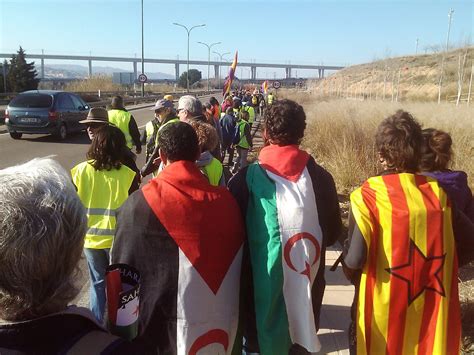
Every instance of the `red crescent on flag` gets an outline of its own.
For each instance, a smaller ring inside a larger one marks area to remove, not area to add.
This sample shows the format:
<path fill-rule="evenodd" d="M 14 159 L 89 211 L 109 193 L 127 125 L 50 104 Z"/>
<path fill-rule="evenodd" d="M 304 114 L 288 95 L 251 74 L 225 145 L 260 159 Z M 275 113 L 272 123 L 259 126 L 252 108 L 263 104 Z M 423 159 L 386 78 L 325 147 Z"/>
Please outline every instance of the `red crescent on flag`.
<path fill-rule="evenodd" d="M 311 265 L 305 262 L 305 269 L 299 273 L 305 275 L 310 279 L 310 267 L 314 265 L 318 260 L 320 258 L 321 250 L 319 243 L 315 237 L 309 233 L 303 232 L 304 233 L 299 233 L 293 236 L 289 239 L 285 245 L 284 250 L 284 257 L 286 262 L 291 269 L 298 272 L 294 266 L 291 260 L 290 252 L 293 247 L 299 240 L 306 239 L 312 242 L 315 248 L 316 253 L 313 261 Z"/>
<path fill-rule="evenodd" d="M 226 352 L 229 345 L 229 339 L 228 335 L 224 330 L 218 329 L 213 329 L 202 335 L 195 340 L 189 351 L 188 355 L 196 355 L 198 351 L 207 346 L 215 343 L 222 344 Z"/>

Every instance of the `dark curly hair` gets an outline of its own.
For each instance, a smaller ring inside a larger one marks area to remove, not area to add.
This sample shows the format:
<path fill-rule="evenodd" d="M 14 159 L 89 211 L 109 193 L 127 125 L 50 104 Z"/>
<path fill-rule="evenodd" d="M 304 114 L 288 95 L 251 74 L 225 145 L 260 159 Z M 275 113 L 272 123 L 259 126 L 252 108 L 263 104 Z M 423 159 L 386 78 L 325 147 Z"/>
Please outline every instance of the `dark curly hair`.
<path fill-rule="evenodd" d="M 381 157 L 386 160 L 387 168 L 403 172 L 417 172 L 421 153 L 422 133 L 421 126 L 410 113 L 399 109 L 395 114 L 384 119 L 378 127 L 375 137 L 376 147 Z"/>
<path fill-rule="evenodd" d="M 269 140 L 278 145 L 289 145 L 300 144 L 303 138 L 306 125 L 306 116 L 303 107 L 295 102 L 290 100 L 284 99 L 276 102 L 267 108 L 264 115 L 264 126 Z"/>
<path fill-rule="evenodd" d="M 119 128 L 109 125 L 101 125 L 94 130 L 94 137 L 87 153 L 87 158 L 92 160 L 91 165 L 97 170 L 107 170 L 118 169 L 122 166 L 121 162 L 126 144 L 125 136 Z"/>
<path fill-rule="evenodd" d="M 441 171 L 447 169 L 452 157 L 452 137 L 446 132 L 431 128 L 422 130 L 423 142 L 421 152 L 421 157 L 419 166 L 421 171 Z"/>
<path fill-rule="evenodd" d="M 166 125 L 160 132 L 158 139 L 159 147 L 166 155 L 169 161 L 174 162 L 184 160 L 193 162 L 197 159 L 199 152 L 198 136 L 193 128 L 190 124 L 182 122 L 177 122 Z"/>

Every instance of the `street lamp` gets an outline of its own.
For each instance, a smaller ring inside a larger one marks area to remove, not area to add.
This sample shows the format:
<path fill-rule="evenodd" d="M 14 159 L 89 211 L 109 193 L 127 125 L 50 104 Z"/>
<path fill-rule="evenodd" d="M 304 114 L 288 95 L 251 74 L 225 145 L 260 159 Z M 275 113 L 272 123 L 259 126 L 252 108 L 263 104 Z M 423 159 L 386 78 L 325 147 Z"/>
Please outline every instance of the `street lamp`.
<path fill-rule="evenodd" d="M 141 73 L 144 74 L 144 17 L 143 4 L 143 0 L 141 0 L 141 24 L 142 50 L 142 54 L 141 61 L 142 69 Z M 142 82 L 141 87 L 141 93 L 143 98 L 145 94 L 145 90 L 144 86 L 145 84 L 146 83 Z"/>
<path fill-rule="evenodd" d="M 223 60 L 223 57 L 226 55 L 230 54 L 230 52 L 226 52 L 221 54 L 215 51 L 213 51 L 213 53 L 218 55 L 220 58 L 220 62 L 224 61 Z M 219 83 L 218 87 L 220 90 L 221 76 L 221 65 L 219 65 Z"/>
<path fill-rule="evenodd" d="M 210 56 L 211 48 L 215 45 L 221 44 L 221 42 L 218 42 L 210 44 L 210 45 L 206 43 L 198 41 L 197 43 L 204 45 L 208 48 L 208 68 L 207 79 L 208 77 L 207 84 L 207 90 L 209 93 L 210 89 Z"/>
<path fill-rule="evenodd" d="M 193 29 L 198 27 L 202 27 L 207 26 L 204 24 L 196 25 L 192 27 L 189 29 L 184 25 L 177 23 L 173 23 L 173 25 L 179 26 L 184 28 L 186 30 L 187 34 L 187 76 L 186 74 L 187 80 L 187 92 L 189 92 L 189 43 L 190 33 Z"/>

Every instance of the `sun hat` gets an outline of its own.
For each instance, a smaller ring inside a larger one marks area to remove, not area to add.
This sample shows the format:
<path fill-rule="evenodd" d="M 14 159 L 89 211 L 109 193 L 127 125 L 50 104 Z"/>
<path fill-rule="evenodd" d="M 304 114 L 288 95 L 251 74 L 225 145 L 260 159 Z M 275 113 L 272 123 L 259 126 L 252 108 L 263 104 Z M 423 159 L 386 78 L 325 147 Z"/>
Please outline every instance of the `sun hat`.
<path fill-rule="evenodd" d="M 98 123 L 105 124 L 109 124 L 108 117 L 108 113 L 106 109 L 99 107 L 93 107 L 95 108 L 91 108 L 85 120 L 82 120 L 78 122 L 84 124 Z"/>

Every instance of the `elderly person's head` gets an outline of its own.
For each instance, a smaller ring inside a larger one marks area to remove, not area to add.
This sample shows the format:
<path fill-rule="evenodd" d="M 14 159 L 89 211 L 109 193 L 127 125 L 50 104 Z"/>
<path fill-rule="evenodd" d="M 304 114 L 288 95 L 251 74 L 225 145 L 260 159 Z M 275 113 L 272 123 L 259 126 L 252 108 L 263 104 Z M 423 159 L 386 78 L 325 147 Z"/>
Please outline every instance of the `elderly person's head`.
<path fill-rule="evenodd" d="M 68 174 L 58 163 L 51 159 L 35 159 L 27 163 L 2 170 L 0 172 L 0 318 L 9 321 L 19 321 L 28 320 L 64 310 L 69 302 L 76 296 L 78 291 L 75 286 L 75 275 L 82 251 L 87 224 L 85 211 Z"/>
<path fill-rule="evenodd" d="M 177 111 L 180 121 L 187 122 L 191 119 L 205 120 L 203 116 L 203 109 L 201 101 L 193 96 L 189 95 L 186 95 L 179 98 Z"/>
<path fill-rule="evenodd" d="M 114 96 L 111 101 L 110 108 L 113 109 L 124 109 L 124 105 L 123 98 L 120 96 Z"/>

